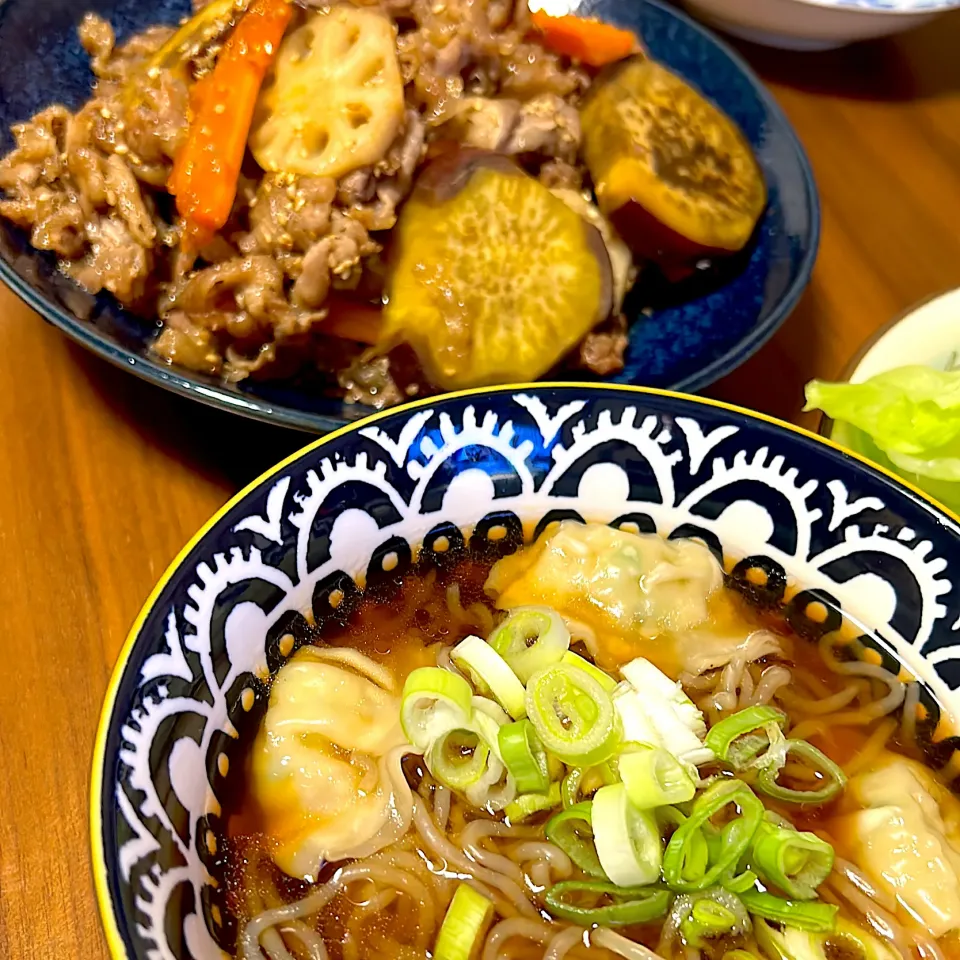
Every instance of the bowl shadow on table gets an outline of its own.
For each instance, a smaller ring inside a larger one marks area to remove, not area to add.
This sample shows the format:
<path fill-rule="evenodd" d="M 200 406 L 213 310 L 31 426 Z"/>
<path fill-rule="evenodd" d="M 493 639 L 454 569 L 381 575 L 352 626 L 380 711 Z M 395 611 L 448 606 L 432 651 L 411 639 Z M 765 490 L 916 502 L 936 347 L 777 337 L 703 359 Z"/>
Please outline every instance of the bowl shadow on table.
<path fill-rule="evenodd" d="M 822 52 L 797 52 L 768 48 L 745 41 L 728 38 L 765 82 L 783 85 L 814 94 L 826 94 L 857 100 L 895 102 L 931 99 L 960 91 L 960 70 L 956 53 L 960 45 L 960 11 L 954 11 L 937 18 L 914 30 L 898 35 Z"/>
<path fill-rule="evenodd" d="M 311 442 L 312 434 L 259 422 L 245 417 L 232 415 L 161 389 L 113 366 L 71 342 L 69 348 L 73 359 L 86 376 L 93 390 L 112 414 L 127 424 L 143 441 L 186 465 L 211 482 L 225 484 L 235 491 L 240 489 L 276 463 Z"/>
<path fill-rule="evenodd" d="M 815 275 L 795 309 L 772 338 L 755 354 L 729 375 L 702 391 L 705 396 L 758 411 L 788 422 L 798 423 L 814 431 L 818 422 L 814 414 L 801 414 L 804 401 L 804 385 L 819 373 L 822 350 L 820 332 L 816 318 L 824 312 Z"/>

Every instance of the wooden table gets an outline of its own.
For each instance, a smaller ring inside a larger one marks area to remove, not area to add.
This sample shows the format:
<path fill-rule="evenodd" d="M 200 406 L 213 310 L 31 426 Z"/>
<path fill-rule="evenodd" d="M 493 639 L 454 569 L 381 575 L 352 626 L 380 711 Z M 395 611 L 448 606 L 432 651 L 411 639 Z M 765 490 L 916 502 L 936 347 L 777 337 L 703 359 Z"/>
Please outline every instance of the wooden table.
<path fill-rule="evenodd" d="M 3 290 L 0 298 L 0 648 L 13 671 L 0 685 L 0 956 L 6 960 L 106 958 L 89 873 L 87 811 L 89 765 L 101 697 L 125 632 L 155 581 L 188 537 L 239 487 L 309 438 L 205 409 L 146 385 L 80 350 Z M 795 56 L 748 47 L 744 52 L 773 90 L 806 145 L 819 183 L 825 220 L 820 257 L 810 288 L 776 337 L 742 368 L 708 391 L 710 395 L 810 425 L 811 418 L 801 414 L 803 384 L 813 376 L 835 376 L 866 336 L 914 301 L 960 284 L 960 68 L 960 15 L 952 15 L 905 37 L 828 54 Z"/>

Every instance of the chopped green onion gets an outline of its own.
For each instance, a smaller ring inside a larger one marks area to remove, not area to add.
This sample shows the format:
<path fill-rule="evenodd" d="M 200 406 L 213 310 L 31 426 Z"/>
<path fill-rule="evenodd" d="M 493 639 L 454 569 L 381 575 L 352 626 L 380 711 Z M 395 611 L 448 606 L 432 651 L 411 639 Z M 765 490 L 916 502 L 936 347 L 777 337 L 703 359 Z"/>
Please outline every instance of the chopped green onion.
<path fill-rule="evenodd" d="M 567 769 L 566 765 L 558 758 L 547 752 L 547 764 L 548 778 L 552 781 L 559 781 L 565 776 Z"/>
<path fill-rule="evenodd" d="M 454 664 L 468 676 L 481 693 L 489 693 L 515 720 L 525 716 L 524 686 L 501 656 L 485 641 L 472 634 L 463 640 L 452 649 L 450 656 Z"/>
<path fill-rule="evenodd" d="M 704 948 L 707 940 L 716 938 L 734 929 L 737 924 L 737 915 L 726 906 L 711 899 L 706 898 L 695 901 L 688 915 L 680 924 L 680 929 L 685 945 L 698 949 Z"/>
<path fill-rule="evenodd" d="M 523 683 L 527 683 L 534 673 L 560 661 L 569 648 L 570 638 L 569 631 L 557 612 L 547 607 L 535 606 L 513 608 L 490 637 L 489 644 L 503 659 Z"/>
<path fill-rule="evenodd" d="M 806 761 L 816 772 L 824 783 L 819 788 L 811 790 L 797 790 L 780 785 L 777 780 L 781 769 L 762 768 L 757 775 L 756 789 L 769 796 L 782 801 L 794 803 L 821 804 L 833 799 L 845 788 L 847 779 L 840 767 L 814 746 L 806 741 L 792 739 L 785 741 L 785 757 L 794 754 Z"/>
<path fill-rule="evenodd" d="M 498 703 L 489 698 L 474 695 L 471 702 L 474 712 L 474 716 L 481 714 L 493 721 L 496 729 L 511 722 L 511 718 L 502 708 Z"/>
<path fill-rule="evenodd" d="M 615 706 L 621 717 L 626 739 L 662 747 L 674 755 L 679 761 L 695 765 L 715 760 L 713 753 L 700 741 L 707 731 L 703 715 L 683 691 L 679 683 L 669 678 L 647 660 L 638 658 L 621 667 L 621 671 L 628 680 L 618 686 L 614 694 Z"/>
<path fill-rule="evenodd" d="M 831 957 L 856 957 L 860 960 L 900 960 L 901 954 L 887 942 L 869 934 L 865 929 L 837 915 L 833 930 L 823 933 L 812 932 L 785 925 L 779 931 L 761 919 L 756 919 L 754 925 L 756 938 L 764 954 L 772 960 L 827 960 Z"/>
<path fill-rule="evenodd" d="M 705 744 L 722 760 L 730 762 L 734 769 L 743 769 L 750 761 L 754 760 L 768 741 L 766 737 L 756 733 L 774 722 L 782 727 L 786 722 L 786 714 L 769 705 L 757 705 L 742 710 L 722 720 L 713 726 L 706 735 Z"/>
<path fill-rule="evenodd" d="M 402 730 L 407 740 L 421 752 L 426 751 L 437 738 L 447 731 L 468 725 L 472 712 L 472 689 L 465 679 L 449 671 L 436 667 L 423 667 L 412 671 L 405 682 L 402 694 L 400 719 Z"/>
<path fill-rule="evenodd" d="M 721 960 L 759 960 L 758 956 L 750 951 L 743 949 L 734 949 L 724 953 Z"/>
<path fill-rule="evenodd" d="M 429 770 L 438 781 L 454 790 L 463 792 L 479 782 L 488 768 L 490 757 L 490 747 L 476 729 L 456 728 L 444 733 L 433 742 L 426 754 L 426 760 Z"/>
<path fill-rule="evenodd" d="M 558 813 L 548 821 L 545 827 L 545 834 L 548 840 L 565 852 L 578 867 L 590 876 L 607 878 L 597 854 L 592 823 L 592 802 L 586 800 Z"/>
<path fill-rule="evenodd" d="M 479 781 L 464 790 L 467 799 L 474 805 L 495 812 L 501 810 L 516 797 L 517 791 L 515 782 L 502 761 L 499 750 L 498 737 L 501 722 L 479 708 L 477 701 L 484 699 L 475 697 L 473 702 L 477 705 L 472 718 L 472 725 L 479 733 L 489 748 L 490 753 L 486 769 Z M 508 719 L 501 709 L 492 701 L 485 702 L 506 720 Z"/>
<path fill-rule="evenodd" d="M 741 937 L 750 932 L 751 926 L 750 917 L 739 898 L 725 889 L 715 887 L 694 893 L 677 895 L 672 902 L 668 919 L 662 932 L 661 946 L 669 946 L 678 931 L 681 935 L 685 946 L 699 950 L 708 947 L 707 941 L 723 937 L 729 939 Z"/>
<path fill-rule="evenodd" d="M 784 934 L 788 928 L 779 929 L 769 924 L 760 917 L 754 916 L 753 921 L 753 928 L 756 939 L 761 951 L 761 956 L 773 960 L 795 960 L 792 954 L 787 952 Z M 815 960 L 826 960 L 826 957 L 819 957 L 814 953 Z"/>
<path fill-rule="evenodd" d="M 754 890 L 742 893 L 740 897 L 748 912 L 755 916 L 812 932 L 827 932 L 833 930 L 837 913 L 839 908 L 835 905 L 817 901 L 799 901 L 780 898 L 768 893 Z"/>
<path fill-rule="evenodd" d="M 494 915 L 494 905 L 489 899 L 464 883 L 460 883 L 455 892 L 441 926 L 433 952 L 433 960 L 471 960 L 479 954 L 479 946 Z"/>
<path fill-rule="evenodd" d="M 663 859 L 663 876 L 668 886 L 677 891 L 689 892 L 701 890 L 715 885 L 731 873 L 749 847 L 751 841 L 764 816 L 763 805 L 746 784 L 735 780 L 721 780 L 713 784 L 695 801 L 690 815 L 675 831 L 669 841 Z M 730 820 L 718 830 L 709 823 L 711 818 L 730 804 L 737 805 L 740 815 Z M 714 844 L 707 868 L 703 869 L 703 848 L 705 840 Z"/>
<path fill-rule="evenodd" d="M 525 718 L 500 727 L 498 737 L 500 754 L 504 763 L 516 782 L 518 791 L 522 793 L 544 793 L 550 785 L 548 774 L 546 754 L 531 722 Z"/>
<path fill-rule="evenodd" d="M 561 658 L 561 662 L 585 671 L 596 680 L 606 692 L 612 693 L 617 685 L 617 681 L 608 674 L 584 658 L 568 650 Z"/>
<path fill-rule="evenodd" d="M 552 783 L 546 793 L 528 793 L 519 796 L 504 808 L 504 813 L 513 822 L 519 822 L 539 812 L 552 809 L 560 805 L 561 800 L 559 783 Z"/>
<path fill-rule="evenodd" d="M 834 851 L 831 845 L 810 832 L 799 832 L 791 827 L 783 827 L 765 820 L 758 829 L 753 839 L 750 860 L 766 886 L 775 886 L 790 898 L 801 900 L 810 900 L 816 898 L 816 890 L 831 872 L 834 860 Z"/>
<path fill-rule="evenodd" d="M 526 683 L 526 712 L 545 748 L 565 763 L 575 766 L 590 766 L 601 762 L 613 755 L 621 739 L 620 723 L 610 697 L 594 679 L 585 672 L 566 664 L 559 664 L 536 672 Z"/>
<path fill-rule="evenodd" d="M 576 767 L 570 770 L 568 774 L 563 779 L 561 787 L 561 797 L 564 808 L 567 809 L 577 804 L 579 797 L 581 780 L 584 772 L 583 768 Z"/>
<path fill-rule="evenodd" d="M 642 924 L 661 918 L 666 914 L 671 896 L 668 890 L 648 886 L 635 888 L 621 887 L 611 883 L 580 881 L 561 881 L 550 888 L 545 897 L 546 908 L 553 916 L 585 927 Z M 582 900 L 585 895 L 595 902 L 602 897 L 614 901 L 601 906 L 586 907 L 570 901 Z"/>
<path fill-rule="evenodd" d="M 631 804 L 624 783 L 602 787 L 593 797 L 592 822 L 597 854 L 606 875 L 614 883 L 620 886 L 638 886 L 652 883 L 659 879 L 663 853 L 663 843 L 653 814 L 648 810 L 639 810 Z"/>
<path fill-rule="evenodd" d="M 701 747 L 701 741 L 706 733 L 706 725 L 702 713 L 684 692 L 680 683 L 670 678 L 649 661 L 644 658 L 636 658 L 621 667 L 621 673 L 631 684 L 639 694 L 651 701 L 660 701 L 669 705 L 670 711 L 658 710 L 652 712 L 651 717 L 662 738 L 667 731 L 661 722 L 670 714 L 687 733 L 691 744 L 696 740 L 696 747 Z"/>
<path fill-rule="evenodd" d="M 738 895 L 746 891 L 753 889 L 758 879 L 758 875 L 749 869 L 738 875 L 734 875 L 722 878 L 721 882 L 721 886 L 730 893 Z"/>
<path fill-rule="evenodd" d="M 695 796 L 696 785 L 688 772 L 672 754 L 663 749 L 645 744 L 630 743 L 623 746 L 616 762 L 618 770 L 632 804 L 639 809 L 648 809 L 690 800 Z"/>
<path fill-rule="evenodd" d="M 582 794 L 589 795 L 601 787 L 618 782 L 618 778 L 611 766 L 609 761 L 589 767 L 573 767 L 563 779 L 561 793 L 564 807 L 570 807 L 577 803 Z"/>
<path fill-rule="evenodd" d="M 628 681 L 618 685 L 613 694 L 613 703 L 622 724 L 624 737 L 627 741 L 647 744 L 651 746 L 664 746 L 645 709 L 640 696 Z"/>

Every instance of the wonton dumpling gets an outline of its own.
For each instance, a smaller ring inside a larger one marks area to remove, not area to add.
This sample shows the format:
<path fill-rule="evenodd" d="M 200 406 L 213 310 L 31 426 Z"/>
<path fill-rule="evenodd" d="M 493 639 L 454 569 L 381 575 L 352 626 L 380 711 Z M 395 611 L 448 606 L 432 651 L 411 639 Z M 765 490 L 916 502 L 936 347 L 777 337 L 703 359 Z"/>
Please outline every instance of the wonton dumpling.
<path fill-rule="evenodd" d="M 365 678 L 317 657 L 311 647 L 303 647 L 279 672 L 273 683 L 267 713 L 253 750 L 253 790 L 264 816 L 266 832 L 277 841 L 273 860 L 287 875 L 313 879 L 323 862 L 339 860 L 375 836 L 390 816 L 392 799 L 389 784 L 382 783 L 377 761 L 390 749 L 405 742 L 399 723 L 399 698 Z"/>
<path fill-rule="evenodd" d="M 852 798 L 864 808 L 839 822 L 849 837 L 854 859 L 873 880 L 895 897 L 905 910 L 936 938 L 960 927 L 960 802 L 920 763 L 891 755 L 886 761 L 852 780 L 848 787 L 848 803 Z"/>
<path fill-rule="evenodd" d="M 486 583 L 501 610 L 534 603 L 552 607 L 568 619 L 580 621 L 596 632 L 602 661 L 625 662 L 638 654 L 630 641 L 638 635 L 646 639 L 690 629 L 707 619 L 707 600 L 722 584 L 722 569 L 707 548 L 695 540 L 667 540 L 655 534 L 636 535 L 601 524 L 562 521 L 554 532 L 543 535 L 530 547 L 496 563 Z"/>

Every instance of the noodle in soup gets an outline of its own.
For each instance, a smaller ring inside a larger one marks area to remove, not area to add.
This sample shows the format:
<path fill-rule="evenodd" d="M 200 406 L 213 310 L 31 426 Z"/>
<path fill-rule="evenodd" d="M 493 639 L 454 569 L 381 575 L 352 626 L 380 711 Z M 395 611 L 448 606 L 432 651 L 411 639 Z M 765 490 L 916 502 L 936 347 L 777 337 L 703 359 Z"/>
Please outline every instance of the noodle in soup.
<path fill-rule="evenodd" d="M 960 925 L 960 805 L 943 777 L 926 763 L 918 735 L 931 736 L 918 681 L 889 671 L 850 631 L 811 607 L 805 625 L 743 597 L 704 545 L 565 520 L 518 553 L 491 564 L 470 560 L 408 574 L 386 593 L 367 594 L 344 620 L 292 654 L 273 680 L 269 705 L 228 820 L 228 903 L 239 921 L 236 956 L 245 960 L 360 960 L 366 958 L 529 960 L 604 958 L 683 960 L 937 960 L 956 955 Z"/>

